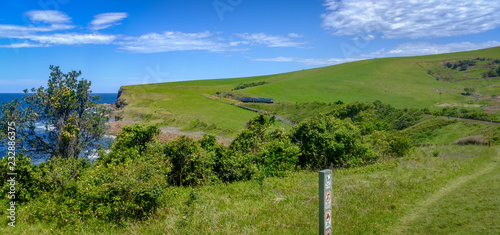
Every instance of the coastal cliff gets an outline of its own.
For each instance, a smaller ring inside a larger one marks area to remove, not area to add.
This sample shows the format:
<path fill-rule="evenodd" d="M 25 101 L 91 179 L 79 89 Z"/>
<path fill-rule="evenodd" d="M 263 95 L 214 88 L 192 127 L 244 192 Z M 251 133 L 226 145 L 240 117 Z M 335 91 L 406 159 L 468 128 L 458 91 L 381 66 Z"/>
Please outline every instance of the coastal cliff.
<path fill-rule="evenodd" d="M 121 96 L 124 90 L 123 86 L 122 88 L 121 86 L 118 92 L 117 99 L 116 98 L 115 104 L 116 108 L 121 109 L 125 106 L 127 105 L 127 104 L 123 98 Z"/>

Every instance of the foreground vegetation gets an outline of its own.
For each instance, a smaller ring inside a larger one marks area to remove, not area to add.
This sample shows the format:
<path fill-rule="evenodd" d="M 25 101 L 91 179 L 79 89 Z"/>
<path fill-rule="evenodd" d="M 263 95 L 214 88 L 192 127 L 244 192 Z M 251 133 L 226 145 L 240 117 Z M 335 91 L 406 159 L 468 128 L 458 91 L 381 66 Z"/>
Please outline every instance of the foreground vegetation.
<path fill-rule="evenodd" d="M 317 170 L 327 168 L 335 169 L 334 225 L 337 233 L 352 231 L 359 233 L 398 233 L 414 226 L 433 229 L 439 222 L 420 219 L 426 212 L 422 209 L 452 193 L 457 188 L 469 185 L 462 177 L 469 177 L 471 182 L 487 190 L 488 184 L 474 179 L 497 179 L 486 170 L 484 175 L 466 176 L 493 166 L 492 170 L 496 169 L 497 154 L 495 149 L 486 147 L 450 147 L 414 148 L 413 145 L 444 136 L 443 132 L 432 134 L 439 127 L 457 126 L 463 132 L 465 124 L 459 121 L 427 116 L 421 109 L 397 109 L 378 101 L 372 103 L 360 102 L 331 104 L 328 113 L 305 118 L 288 131 L 275 125 L 275 117 L 266 113 L 252 118 L 228 146 L 217 143 L 215 136 L 207 135 L 197 140 L 183 136 L 176 140 L 162 143 L 155 138 L 160 132 L 157 126 L 132 125 L 123 129 L 109 153 L 101 150 L 99 159 L 93 163 L 81 158 L 55 158 L 35 166 L 23 155 L 18 156 L 16 164 L 17 214 L 17 228 L 8 228 L 9 233 L 16 232 L 47 233 L 52 230 L 67 233 L 116 233 L 120 232 L 133 233 L 217 233 L 317 233 Z M 485 212 L 485 219 L 470 221 L 470 231 L 475 231 L 477 224 L 485 225 L 482 231 L 496 231 L 494 208 L 498 199 L 492 195 L 485 204 L 480 200 L 475 201 Z M 484 140 L 479 143 L 464 141 L 459 144 L 494 144 L 499 141 L 498 126 L 492 125 L 481 130 Z M 5 158 L 0 161 L 0 175 L 3 183 L 2 194 L 6 196 L 10 186 L 7 182 L 8 163 Z M 443 187 L 456 181 L 464 181 L 441 193 Z M 442 222 L 451 219 L 448 215 L 438 215 Z M 11 201 L 4 197 L 0 203 L 6 205 Z M 462 196 L 476 198 L 482 197 L 476 194 Z M 449 209 L 450 203 L 443 202 L 444 209 Z M 470 125 L 470 134 L 478 128 Z M 5 211 L 0 214 L 7 223 Z"/>
<path fill-rule="evenodd" d="M 335 234 L 358 233 L 446 233 L 455 231 L 461 233 L 498 233 L 500 229 L 498 209 L 498 183 L 499 158 L 494 148 L 482 147 L 440 147 L 437 154 L 435 148 L 416 148 L 408 157 L 381 159 L 372 165 L 347 169 L 338 169 L 334 171 L 333 216 Z M 101 216 L 83 219 L 78 217 L 78 213 L 67 221 L 62 216 L 65 208 L 58 205 L 58 198 L 50 198 L 50 203 L 27 203 L 20 207 L 18 220 L 16 228 L 1 227 L 2 233 L 15 234 L 28 233 L 45 234 L 54 233 L 87 234 L 102 233 L 153 234 L 167 233 L 176 234 L 196 233 L 211 234 L 219 233 L 270 234 L 313 234 L 318 232 L 317 203 L 317 172 L 301 171 L 288 173 L 284 178 L 270 177 L 260 180 L 254 180 L 223 184 L 207 185 L 199 187 L 168 187 L 158 201 L 158 209 L 142 220 L 127 219 L 120 223 L 106 222 Z M 49 214 L 44 218 L 35 219 L 33 212 L 45 208 Z M 51 210 L 59 215 L 50 217 Z"/>

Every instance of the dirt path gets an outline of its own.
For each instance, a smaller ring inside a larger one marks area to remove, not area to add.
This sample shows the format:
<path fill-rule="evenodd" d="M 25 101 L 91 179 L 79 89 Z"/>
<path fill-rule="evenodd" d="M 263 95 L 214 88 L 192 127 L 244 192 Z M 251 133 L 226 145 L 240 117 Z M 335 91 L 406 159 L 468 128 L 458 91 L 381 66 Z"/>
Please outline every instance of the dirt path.
<path fill-rule="evenodd" d="M 471 175 L 463 176 L 450 182 L 445 186 L 422 202 L 415 206 L 415 209 L 399 220 L 398 226 L 395 227 L 392 233 L 397 234 L 402 234 L 408 228 L 409 224 L 414 221 L 424 213 L 433 204 L 448 194 L 452 193 L 455 190 L 464 184 L 482 175 L 486 174 L 490 172 L 497 167 L 498 162 L 500 154 L 500 148 L 496 148 L 497 154 L 496 159 L 498 160 L 493 163 L 488 165 L 483 169 L 472 174 Z"/>

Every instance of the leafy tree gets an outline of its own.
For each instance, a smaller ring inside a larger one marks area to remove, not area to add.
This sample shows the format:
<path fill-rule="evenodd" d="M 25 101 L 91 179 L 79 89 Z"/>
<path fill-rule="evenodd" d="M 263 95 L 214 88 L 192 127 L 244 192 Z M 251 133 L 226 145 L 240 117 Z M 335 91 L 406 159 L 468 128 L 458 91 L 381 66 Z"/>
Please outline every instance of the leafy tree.
<path fill-rule="evenodd" d="M 66 158 L 79 156 L 84 150 L 94 148 L 105 133 L 105 124 L 109 110 L 95 102 L 101 98 L 95 95 L 91 95 L 91 82 L 84 79 L 77 80 L 82 71 L 72 71 L 66 74 L 62 73 L 58 66 L 51 66 L 47 87 L 32 88 L 30 93 L 27 88 L 23 92 L 27 95 L 23 98 L 24 102 L 17 100 L 2 105 L 2 115 L 0 119 L 0 127 L 4 136 L 8 129 L 5 125 L 11 122 L 16 122 L 17 144 L 22 151 L 44 154 Z M 36 123 L 44 123 L 46 132 L 36 131 Z"/>

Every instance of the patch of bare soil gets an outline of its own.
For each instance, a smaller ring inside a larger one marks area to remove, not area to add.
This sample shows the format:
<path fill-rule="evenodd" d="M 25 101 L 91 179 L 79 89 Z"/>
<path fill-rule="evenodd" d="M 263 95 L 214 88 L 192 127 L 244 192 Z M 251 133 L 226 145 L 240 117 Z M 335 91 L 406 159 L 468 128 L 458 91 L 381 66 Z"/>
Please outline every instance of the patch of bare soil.
<path fill-rule="evenodd" d="M 187 136 L 194 139 L 199 139 L 205 134 L 202 132 L 197 132 L 187 133 L 182 131 L 180 127 L 172 127 L 166 126 L 168 127 L 160 127 L 160 133 L 158 137 L 160 143 L 164 143 L 170 141 L 177 140 L 181 136 Z M 107 134 L 111 135 L 116 136 L 121 132 L 122 128 L 126 126 L 135 124 L 135 122 L 121 120 L 106 124 L 111 128 L 107 130 Z M 218 142 L 224 144 L 222 145 L 228 146 L 232 140 L 228 138 L 217 138 Z"/>
<path fill-rule="evenodd" d="M 123 127 L 134 124 L 135 123 L 127 121 L 121 120 L 110 123 L 105 124 L 110 127 L 107 131 L 107 134 L 111 135 L 116 136 L 120 133 Z"/>
<path fill-rule="evenodd" d="M 478 108 L 476 107 L 481 107 L 481 105 L 477 104 L 467 104 L 451 103 L 442 103 L 444 104 L 434 105 L 437 107 L 474 107 Z"/>

